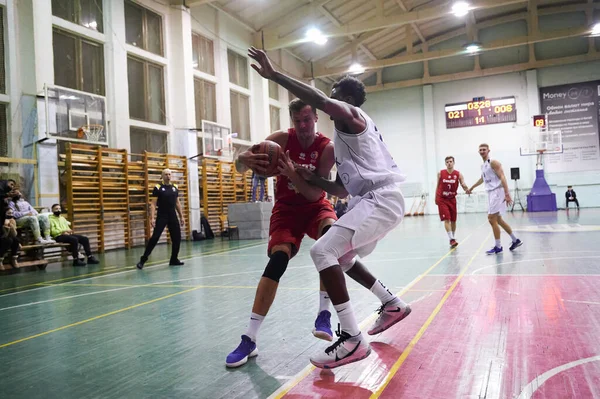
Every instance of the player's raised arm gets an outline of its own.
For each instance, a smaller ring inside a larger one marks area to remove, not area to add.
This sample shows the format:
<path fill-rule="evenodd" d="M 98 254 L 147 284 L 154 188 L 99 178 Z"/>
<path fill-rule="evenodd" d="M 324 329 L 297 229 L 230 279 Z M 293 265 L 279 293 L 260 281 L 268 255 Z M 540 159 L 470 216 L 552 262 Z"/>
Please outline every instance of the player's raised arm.
<path fill-rule="evenodd" d="M 364 130 L 366 123 L 354 106 L 350 104 L 328 97 L 321 91 L 311 86 L 290 77 L 274 69 L 269 59 L 264 51 L 251 47 L 248 52 L 249 56 L 259 63 L 251 65 L 263 78 L 272 80 L 285 88 L 307 104 L 312 106 L 328 114 L 335 120 L 342 121 L 358 132 Z"/>

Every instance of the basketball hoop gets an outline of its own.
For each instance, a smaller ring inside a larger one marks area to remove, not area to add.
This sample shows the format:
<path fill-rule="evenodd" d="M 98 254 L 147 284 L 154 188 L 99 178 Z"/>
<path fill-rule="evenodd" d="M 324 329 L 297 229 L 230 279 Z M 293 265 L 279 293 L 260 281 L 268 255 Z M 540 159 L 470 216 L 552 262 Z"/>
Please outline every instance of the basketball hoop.
<path fill-rule="evenodd" d="M 78 138 L 83 138 L 84 134 L 87 140 L 93 142 L 99 142 L 102 133 L 104 128 L 104 126 L 96 124 L 89 125 L 85 125 L 79 128 L 77 134 Z"/>

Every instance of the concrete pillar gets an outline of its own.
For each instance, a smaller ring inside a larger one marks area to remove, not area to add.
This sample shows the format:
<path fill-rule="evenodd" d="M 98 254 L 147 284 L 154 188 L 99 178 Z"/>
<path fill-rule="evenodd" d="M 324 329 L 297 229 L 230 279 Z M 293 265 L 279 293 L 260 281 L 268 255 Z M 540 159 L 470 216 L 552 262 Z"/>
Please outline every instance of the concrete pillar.
<path fill-rule="evenodd" d="M 435 126 L 434 122 L 435 118 L 434 112 L 433 93 L 433 89 L 432 85 L 425 85 L 423 88 L 423 101 L 424 131 L 424 146 L 426 158 L 424 163 L 425 167 L 423 179 L 425 191 L 429 194 L 427 201 L 427 206 L 424 213 L 435 213 L 435 191 L 437 184 L 436 178 L 437 174 L 437 157 L 435 137 Z"/>

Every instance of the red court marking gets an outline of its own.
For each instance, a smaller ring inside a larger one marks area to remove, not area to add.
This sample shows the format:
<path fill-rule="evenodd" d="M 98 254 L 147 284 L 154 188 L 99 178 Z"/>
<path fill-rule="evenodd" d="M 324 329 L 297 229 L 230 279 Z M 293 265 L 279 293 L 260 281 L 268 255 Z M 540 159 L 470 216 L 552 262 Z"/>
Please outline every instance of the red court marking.
<path fill-rule="evenodd" d="M 465 276 L 382 394 L 386 398 L 517 397 L 525 386 L 537 376 L 562 365 L 584 358 L 600 355 L 600 305 L 566 301 L 600 302 L 600 276 Z M 412 314 L 405 320 L 379 336 L 370 337 L 373 353 L 363 361 L 329 371 L 315 370 L 288 393 L 286 397 L 295 398 L 327 397 L 332 398 L 367 398 L 385 379 L 390 368 L 399 357 L 404 348 L 421 327 L 444 293 L 435 292 L 414 305 Z M 548 380 L 533 394 L 532 398 L 600 397 L 600 362 L 592 362 L 562 371 Z M 446 286 L 453 281 L 454 277 L 427 276 L 416 288 L 421 289 Z"/>

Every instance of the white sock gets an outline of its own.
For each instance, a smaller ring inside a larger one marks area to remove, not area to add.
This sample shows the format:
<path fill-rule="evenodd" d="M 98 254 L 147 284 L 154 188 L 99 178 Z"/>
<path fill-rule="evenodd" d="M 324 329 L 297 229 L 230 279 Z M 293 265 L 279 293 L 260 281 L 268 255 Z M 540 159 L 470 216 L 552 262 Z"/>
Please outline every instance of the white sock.
<path fill-rule="evenodd" d="M 252 341 L 256 342 L 256 340 L 257 334 L 263 320 L 264 320 L 265 316 L 262 316 L 255 313 L 251 313 L 251 316 L 246 335 L 252 339 Z"/>
<path fill-rule="evenodd" d="M 336 310 L 341 327 L 341 330 L 346 332 L 352 336 L 357 336 L 360 332 L 350 300 L 348 302 L 337 305 L 334 305 L 335 310 Z"/>
<path fill-rule="evenodd" d="M 513 234 L 515 233 L 511 233 L 510 236 L 513 242 L 516 242 L 518 238 Z"/>
<path fill-rule="evenodd" d="M 370 289 L 371 292 L 379 298 L 383 305 L 395 299 L 397 297 L 391 293 L 380 280 L 377 279 L 373 285 Z"/>
<path fill-rule="evenodd" d="M 449 238 L 449 239 L 453 239 L 453 237 L 452 232 L 448 231 L 447 234 Z"/>
<path fill-rule="evenodd" d="M 323 311 L 329 311 L 330 298 L 329 297 L 328 293 L 325 291 L 319 291 L 320 295 L 319 314 Z"/>
<path fill-rule="evenodd" d="M 452 233 L 452 239 L 455 239 L 455 231 L 450 232 Z"/>
<path fill-rule="evenodd" d="M 495 242 L 495 246 L 499 248 L 501 248 L 501 241 L 500 239 L 496 239 Z"/>

